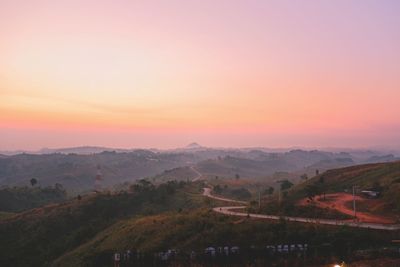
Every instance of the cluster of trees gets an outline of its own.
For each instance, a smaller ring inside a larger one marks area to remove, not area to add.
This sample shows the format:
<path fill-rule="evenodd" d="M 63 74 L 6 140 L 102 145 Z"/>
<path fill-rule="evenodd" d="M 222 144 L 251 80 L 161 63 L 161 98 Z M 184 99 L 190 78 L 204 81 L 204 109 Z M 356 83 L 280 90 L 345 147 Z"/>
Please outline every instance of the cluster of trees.
<path fill-rule="evenodd" d="M 141 179 L 136 183 L 130 186 L 130 191 L 135 192 L 140 192 L 138 193 L 145 192 L 146 192 L 155 190 L 155 186 L 149 181 L 145 179 Z"/>
<path fill-rule="evenodd" d="M 269 187 L 263 191 L 263 195 L 272 195 L 274 191 L 274 187 L 271 186 Z"/>
<path fill-rule="evenodd" d="M 320 176 L 318 182 L 311 184 L 307 185 L 306 190 L 306 194 L 310 201 L 311 199 L 311 202 L 314 198 L 314 197 L 323 195 L 325 200 L 326 189 L 325 191 L 325 180 L 324 176 Z"/>
<path fill-rule="evenodd" d="M 237 188 L 230 188 L 226 185 L 225 185 L 222 187 L 221 185 L 217 185 L 213 187 L 213 191 L 217 194 L 221 194 L 232 198 L 246 200 L 250 199 L 252 196 L 251 192 L 247 189 L 243 187 Z"/>
<path fill-rule="evenodd" d="M 226 196 L 228 197 L 232 197 L 238 199 L 247 200 L 251 198 L 252 196 L 251 192 L 247 189 L 243 187 L 237 188 L 230 188 L 229 189 L 227 185 L 221 186 L 222 185 L 217 185 L 213 187 L 213 191 L 217 194 L 221 194 Z M 280 185 L 280 191 L 281 191 L 286 195 L 288 190 L 293 187 L 293 183 L 286 179 L 287 180 L 283 180 L 279 181 Z M 274 192 L 275 188 L 271 186 L 269 186 L 262 191 L 261 194 L 265 196 L 267 195 L 271 196 Z"/>
<path fill-rule="evenodd" d="M 213 187 L 213 191 L 217 194 L 221 194 L 223 192 L 223 188 L 219 185 L 217 185 Z"/>
<path fill-rule="evenodd" d="M 280 189 L 281 191 L 285 191 L 291 188 L 294 184 L 288 180 L 284 180 L 280 181 Z"/>
<path fill-rule="evenodd" d="M 0 189 L 0 211 L 17 212 L 42 206 L 47 204 L 54 203 L 58 203 L 63 201 L 67 199 L 67 194 L 62 185 L 57 183 L 56 185 L 47 187 L 4 187 Z"/>
<path fill-rule="evenodd" d="M 36 185 L 38 182 L 36 178 L 32 178 L 31 180 L 30 178 L 30 183 L 32 187 Z"/>
<path fill-rule="evenodd" d="M 175 193 L 177 189 L 182 188 L 188 183 L 184 181 L 175 181 L 177 180 L 168 181 L 157 186 L 152 183 L 146 179 L 141 179 L 136 183 L 130 186 L 129 189 L 130 192 L 138 193 L 155 192 L 161 194 L 165 193 L 169 195 L 171 195 Z"/>
<path fill-rule="evenodd" d="M 242 188 L 232 189 L 231 191 L 231 195 L 238 199 L 243 199 L 243 200 L 251 198 L 251 193 L 248 189 L 241 187 Z"/>

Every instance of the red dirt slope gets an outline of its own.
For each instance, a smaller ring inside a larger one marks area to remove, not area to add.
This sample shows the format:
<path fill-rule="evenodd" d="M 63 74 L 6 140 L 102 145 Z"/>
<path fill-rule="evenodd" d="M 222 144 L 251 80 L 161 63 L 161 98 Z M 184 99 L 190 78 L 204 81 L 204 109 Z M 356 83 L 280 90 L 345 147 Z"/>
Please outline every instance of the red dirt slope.
<path fill-rule="evenodd" d="M 303 206 L 310 205 L 315 205 L 321 208 L 329 208 L 334 209 L 342 213 L 349 215 L 354 215 L 354 211 L 350 207 L 352 206 L 348 204 L 353 202 L 353 197 L 351 194 L 343 193 L 336 193 L 332 194 L 326 194 L 325 199 L 318 197 L 311 201 L 307 197 L 299 201 L 298 204 Z M 390 224 L 395 223 L 395 219 L 388 217 L 374 214 L 367 212 L 357 212 L 357 220 L 363 222 L 379 223 L 386 224 Z M 371 205 L 380 205 L 381 200 L 376 200 L 366 199 L 359 196 L 355 196 L 356 204 L 363 202 L 370 202 Z"/>

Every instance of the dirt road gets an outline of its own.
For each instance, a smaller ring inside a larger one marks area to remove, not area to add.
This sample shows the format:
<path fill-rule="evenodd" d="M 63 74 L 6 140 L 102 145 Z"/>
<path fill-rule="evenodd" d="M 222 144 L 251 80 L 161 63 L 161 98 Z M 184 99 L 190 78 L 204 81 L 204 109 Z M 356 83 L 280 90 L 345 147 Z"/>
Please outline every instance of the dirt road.
<path fill-rule="evenodd" d="M 351 207 L 352 207 L 353 195 L 346 193 L 335 193 L 333 194 L 326 194 L 325 198 L 320 197 L 316 198 L 312 201 L 312 205 L 316 205 L 317 207 L 334 209 L 342 213 L 353 216 L 355 211 Z M 386 224 L 391 224 L 395 223 L 395 219 L 381 216 L 367 212 L 362 212 L 358 211 L 356 214 L 358 221 L 363 222 L 375 223 Z M 355 196 L 356 204 L 363 202 L 376 202 L 379 200 L 371 200 L 363 198 L 359 196 Z M 310 201 L 306 198 L 301 200 L 298 204 L 304 206 L 310 205 Z"/>
<path fill-rule="evenodd" d="M 400 224 L 388 224 L 370 223 L 362 222 L 346 221 L 323 219 L 317 219 L 298 217 L 280 216 L 272 215 L 268 215 L 248 213 L 242 211 L 238 211 L 239 209 L 243 209 L 248 206 L 228 206 L 218 207 L 212 208 L 215 212 L 230 216 L 234 216 L 254 218 L 262 219 L 275 220 L 283 219 L 289 221 L 297 222 L 318 224 L 333 225 L 338 225 L 336 226 L 344 225 L 352 227 L 367 228 L 377 230 L 400 230 Z M 247 204 L 244 202 L 215 196 L 211 194 L 211 188 L 204 188 L 203 195 L 207 197 L 223 201 L 232 202 L 239 204 Z"/>

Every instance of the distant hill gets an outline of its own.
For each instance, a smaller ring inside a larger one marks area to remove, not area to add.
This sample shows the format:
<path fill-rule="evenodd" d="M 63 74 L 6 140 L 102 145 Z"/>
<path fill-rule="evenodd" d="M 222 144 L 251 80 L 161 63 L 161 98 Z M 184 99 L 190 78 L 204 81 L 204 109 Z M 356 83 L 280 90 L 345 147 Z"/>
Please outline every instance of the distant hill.
<path fill-rule="evenodd" d="M 271 174 L 277 171 L 286 171 L 295 170 L 296 166 L 290 162 L 285 159 L 277 159 L 273 158 L 266 160 L 257 160 L 244 158 L 240 158 L 228 156 L 227 157 L 216 159 L 212 159 L 200 162 L 196 166 L 199 172 L 210 176 L 233 177 L 237 175 L 243 178 L 256 177 L 256 178 Z"/>
<path fill-rule="evenodd" d="M 56 153 L 69 154 L 84 154 L 82 155 L 88 154 L 92 154 L 101 153 L 106 151 L 113 152 L 111 151 L 118 152 L 129 152 L 134 150 L 132 149 L 125 149 L 109 148 L 105 147 L 87 146 L 80 146 L 82 147 L 61 148 L 55 149 L 43 148 L 36 153 L 41 154 L 52 154 Z"/>
<path fill-rule="evenodd" d="M 387 155 L 383 155 L 379 156 L 379 155 L 372 156 L 366 160 L 365 159 L 365 163 L 369 163 L 384 162 L 392 162 L 398 160 L 400 160 L 400 158 L 396 158 L 393 154 L 389 154 Z"/>
<path fill-rule="evenodd" d="M 168 170 L 166 170 L 160 174 L 156 175 L 157 176 L 152 177 L 153 180 L 159 182 L 165 182 L 170 180 L 174 180 L 183 181 L 191 180 L 197 177 L 198 175 L 193 169 L 187 166 L 183 167 L 180 167 Z"/>
<path fill-rule="evenodd" d="M 36 178 L 41 186 L 53 186 L 57 183 L 62 184 L 68 192 L 78 193 L 94 189 L 94 181 L 99 168 L 102 174 L 104 187 L 111 187 L 115 185 L 147 177 L 159 177 L 166 176 L 160 180 L 173 179 L 181 179 L 186 180 L 196 176 L 186 167 L 195 166 L 198 171 L 207 176 L 219 176 L 229 178 L 236 177 L 237 174 L 242 178 L 257 178 L 269 176 L 277 172 L 285 172 L 299 176 L 305 173 L 313 176 L 317 169 L 321 172 L 329 169 L 347 166 L 365 162 L 355 159 L 351 153 L 340 152 L 338 153 L 314 150 L 308 151 L 298 149 L 285 152 L 267 152 L 260 149 L 223 149 L 205 148 L 195 143 L 189 145 L 190 149 L 182 149 L 161 151 L 143 150 L 138 149 L 129 151 L 109 151 L 105 148 L 97 147 L 87 147 L 69 148 L 54 150 L 43 150 L 41 154 L 21 154 L 9 156 L 0 156 L 0 186 L 20 186 L 29 185 L 30 178 Z M 368 152 L 369 161 L 390 161 L 397 160 L 394 156 L 384 156 Z"/>
<path fill-rule="evenodd" d="M 135 149 L 130 149 L 110 148 L 106 147 L 88 146 L 81 146 L 77 147 L 57 148 L 43 148 L 39 150 L 26 150 L 4 151 L 0 151 L 0 154 L 3 154 L 9 156 L 21 154 L 33 154 L 37 155 L 44 154 L 51 154 L 55 153 L 70 154 L 70 153 L 77 154 L 90 154 L 99 153 L 107 151 L 124 152 L 129 152 L 134 150 Z"/>
<path fill-rule="evenodd" d="M 348 154 L 317 151 L 309 151 L 295 150 L 283 153 L 268 153 L 258 150 L 251 150 L 245 153 L 234 151 L 227 155 L 208 159 L 198 162 L 194 167 L 205 176 L 216 176 L 228 178 L 235 178 L 237 174 L 242 178 L 259 178 L 269 176 L 279 172 L 295 173 L 299 176 L 304 173 L 314 174 L 317 170 L 322 171 L 333 168 L 353 165 L 355 163 Z M 176 175 L 179 179 L 185 171 L 178 169 L 168 171 L 168 176 Z M 185 179 L 192 177 L 194 175 L 187 172 L 187 177 L 182 177 Z"/>
<path fill-rule="evenodd" d="M 337 168 L 339 168 L 351 166 L 356 164 L 356 162 L 351 158 L 335 158 L 331 159 L 324 159 L 304 168 L 303 172 L 310 175 L 310 178 L 314 176 L 316 172 L 317 169 L 319 173 L 321 173 L 325 171 Z"/>
<path fill-rule="evenodd" d="M 41 186 L 52 186 L 57 183 L 61 183 L 66 190 L 79 192 L 93 189 L 96 175 L 100 167 L 103 180 L 103 186 L 110 186 L 127 181 L 134 181 L 141 178 L 153 176 L 165 170 L 188 164 L 197 160 L 193 154 L 165 154 L 156 153 L 146 150 L 139 150 L 127 153 L 105 152 L 97 154 L 86 155 L 70 154 L 55 154 L 35 155 L 23 154 L 0 158 L 0 185 L 15 186 L 29 185 L 30 178 L 36 178 Z"/>

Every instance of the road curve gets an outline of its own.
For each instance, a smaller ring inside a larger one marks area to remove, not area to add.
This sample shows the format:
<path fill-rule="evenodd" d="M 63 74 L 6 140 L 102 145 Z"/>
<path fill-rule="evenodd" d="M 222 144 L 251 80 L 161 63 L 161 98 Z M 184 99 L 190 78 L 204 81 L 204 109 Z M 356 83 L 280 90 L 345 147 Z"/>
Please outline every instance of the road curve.
<path fill-rule="evenodd" d="M 211 188 L 208 188 L 206 187 L 202 189 L 204 190 L 203 194 L 204 196 L 217 200 L 229 202 L 233 203 L 237 203 L 242 205 L 246 205 L 249 203 L 242 201 L 234 200 L 226 198 L 215 196 L 211 194 Z M 238 207 L 229 207 L 232 208 L 240 208 Z M 246 207 L 244 206 L 240 207 L 242 208 Z M 229 208 L 228 206 L 227 208 Z"/>
<path fill-rule="evenodd" d="M 190 167 L 192 171 L 196 173 L 197 176 L 196 177 L 192 179 L 192 183 L 193 182 L 197 181 L 201 179 L 202 175 L 198 170 L 196 170 L 194 166 L 192 166 Z"/>
<path fill-rule="evenodd" d="M 288 221 L 297 222 L 319 224 L 331 225 L 342 226 L 346 226 L 364 228 L 372 229 L 377 230 L 392 230 L 390 231 L 400 230 L 400 224 L 383 224 L 371 223 L 359 222 L 347 221 L 324 219 L 318 219 L 299 217 L 268 215 L 248 213 L 237 211 L 239 209 L 243 209 L 248 206 L 224 206 L 222 207 L 218 207 L 212 208 L 215 212 L 230 216 L 235 216 L 255 218 L 261 219 L 278 220 L 283 219 Z M 203 195 L 210 198 L 218 200 L 223 201 L 231 202 L 239 204 L 247 204 L 246 202 L 229 199 L 215 196 L 211 194 L 211 188 L 205 187 L 203 193 Z"/>

